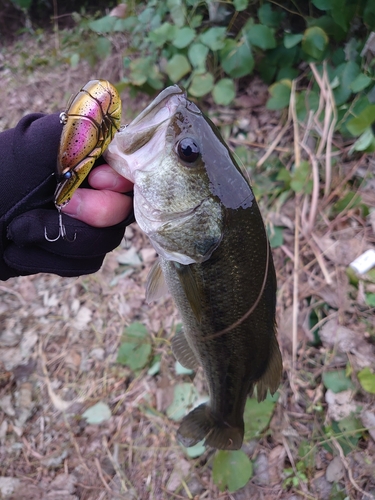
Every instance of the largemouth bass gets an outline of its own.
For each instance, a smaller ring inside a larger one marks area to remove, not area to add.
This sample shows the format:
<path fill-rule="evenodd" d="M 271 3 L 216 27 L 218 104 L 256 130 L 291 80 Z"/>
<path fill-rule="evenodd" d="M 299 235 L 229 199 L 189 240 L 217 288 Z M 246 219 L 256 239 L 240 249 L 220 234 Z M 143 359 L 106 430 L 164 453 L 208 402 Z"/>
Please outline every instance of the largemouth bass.
<path fill-rule="evenodd" d="M 210 401 L 194 409 L 183 419 L 178 431 L 178 438 L 183 445 L 192 446 L 204 438 L 207 445 L 220 449 L 239 449 L 243 443 L 244 427 L 243 415 L 247 396 L 256 388 L 258 401 L 263 401 L 269 389 L 272 394 L 278 389 L 282 372 L 282 360 L 275 333 L 276 277 L 270 248 L 262 218 L 251 188 L 213 123 L 188 99 L 181 88 L 173 86 L 166 89 L 136 118 L 114 138 L 105 154 L 106 161 L 119 173 L 134 182 L 134 206 L 136 222 L 149 237 L 160 258 L 148 277 L 146 296 L 148 301 L 158 298 L 167 287 L 175 301 L 183 322 L 183 331 L 175 336 L 172 342 L 172 351 L 183 366 L 194 369 L 202 366 L 208 385 Z"/>

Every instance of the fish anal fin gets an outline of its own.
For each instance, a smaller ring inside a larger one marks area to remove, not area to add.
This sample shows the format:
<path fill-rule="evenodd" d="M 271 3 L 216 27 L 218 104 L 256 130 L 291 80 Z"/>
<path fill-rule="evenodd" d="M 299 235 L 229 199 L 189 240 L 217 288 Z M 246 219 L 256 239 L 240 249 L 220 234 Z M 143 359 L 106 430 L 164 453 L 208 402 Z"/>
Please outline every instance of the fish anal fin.
<path fill-rule="evenodd" d="M 202 321 L 201 320 L 202 312 L 202 304 L 201 295 L 198 288 L 197 284 L 192 271 L 190 265 L 183 265 L 175 262 L 175 267 L 179 279 L 187 299 L 194 314 L 198 322 Z"/>
<path fill-rule="evenodd" d="M 233 450 L 240 449 L 243 441 L 244 429 L 236 427 L 231 427 L 224 423 L 217 420 L 211 413 L 209 405 L 204 403 L 193 410 L 183 419 L 177 433 L 177 438 L 184 446 L 189 447 L 193 446 L 205 438 L 205 444 L 214 448 L 225 450 Z"/>
<path fill-rule="evenodd" d="M 194 370 L 197 370 L 199 363 L 194 352 L 188 343 L 185 335 L 183 331 L 176 334 L 172 339 L 172 350 L 175 357 L 183 367 Z"/>
<path fill-rule="evenodd" d="M 168 292 L 168 289 L 161 269 L 159 260 L 157 260 L 152 267 L 149 273 L 147 278 L 146 289 L 146 302 L 149 303 L 155 301 L 159 299 Z"/>
<path fill-rule="evenodd" d="M 272 395 L 276 392 L 279 386 L 281 380 L 283 367 L 282 364 L 282 359 L 278 343 L 275 335 L 273 335 L 270 345 L 270 354 L 267 367 L 264 373 L 260 379 L 256 382 L 257 388 L 257 398 L 258 402 L 263 401 L 266 397 L 268 389 Z"/>

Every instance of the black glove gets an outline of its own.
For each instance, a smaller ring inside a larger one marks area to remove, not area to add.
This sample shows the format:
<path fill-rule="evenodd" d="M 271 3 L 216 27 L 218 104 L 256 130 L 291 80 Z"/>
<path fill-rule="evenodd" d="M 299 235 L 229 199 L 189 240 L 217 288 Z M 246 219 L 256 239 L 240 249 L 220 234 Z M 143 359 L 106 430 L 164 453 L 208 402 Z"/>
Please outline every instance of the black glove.
<path fill-rule="evenodd" d="M 53 203 L 54 193 L 56 186 L 56 161 L 62 126 L 57 115 L 31 114 L 21 119 L 16 128 L 0 133 L 0 280 L 5 280 L 11 277 L 46 272 L 68 277 L 93 273 L 99 269 L 106 253 L 118 246 L 123 237 L 126 226 L 135 220 L 133 214 L 125 221 L 115 226 L 104 228 L 95 228 L 75 219 L 62 215 L 67 237 L 71 242 L 60 238 L 54 242 L 47 241 L 45 237 L 45 229 L 49 238 L 55 238 L 59 231 L 58 212 Z"/>

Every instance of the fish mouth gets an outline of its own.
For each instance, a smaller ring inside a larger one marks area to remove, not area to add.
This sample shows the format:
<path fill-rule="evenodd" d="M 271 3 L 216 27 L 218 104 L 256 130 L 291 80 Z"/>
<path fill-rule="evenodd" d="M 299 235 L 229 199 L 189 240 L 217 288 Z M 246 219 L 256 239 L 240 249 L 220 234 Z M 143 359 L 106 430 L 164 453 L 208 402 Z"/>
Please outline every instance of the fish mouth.
<path fill-rule="evenodd" d="M 186 107 L 188 102 L 185 90 L 178 85 L 174 85 L 165 89 L 129 124 L 118 133 L 117 133 L 104 154 L 106 160 L 118 173 L 135 183 L 135 172 L 138 170 L 146 170 L 148 164 L 150 164 L 159 153 L 162 145 L 165 141 L 165 129 L 171 119 L 180 105 Z M 153 144 L 159 144 L 158 147 L 143 147 L 149 145 L 151 139 Z"/>

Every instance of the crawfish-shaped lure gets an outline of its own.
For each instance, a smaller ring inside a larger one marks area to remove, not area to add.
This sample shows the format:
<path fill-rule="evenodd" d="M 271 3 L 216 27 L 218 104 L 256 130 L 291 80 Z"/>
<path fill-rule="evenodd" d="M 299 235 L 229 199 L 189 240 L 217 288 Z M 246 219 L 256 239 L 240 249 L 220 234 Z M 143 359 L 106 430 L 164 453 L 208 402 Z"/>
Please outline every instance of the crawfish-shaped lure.
<path fill-rule="evenodd" d="M 71 101 L 66 111 L 60 113 L 60 121 L 63 125 L 57 161 L 58 184 L 55 193 L 54 203 L 59 212 L 59 236 L 52 240 L 46 235 L 47 240 L 54 241 L 60 237 L 67 239 L 65 229 L 62 223 L 61 210 L 70 200 L 73 194 L 89 173 L 98 157 L 104 152 L 120 127 L 121 115 L 121 100 L 116 89 L 107 80 L 92 80 L 87 83 L 76 95 Z"/>

